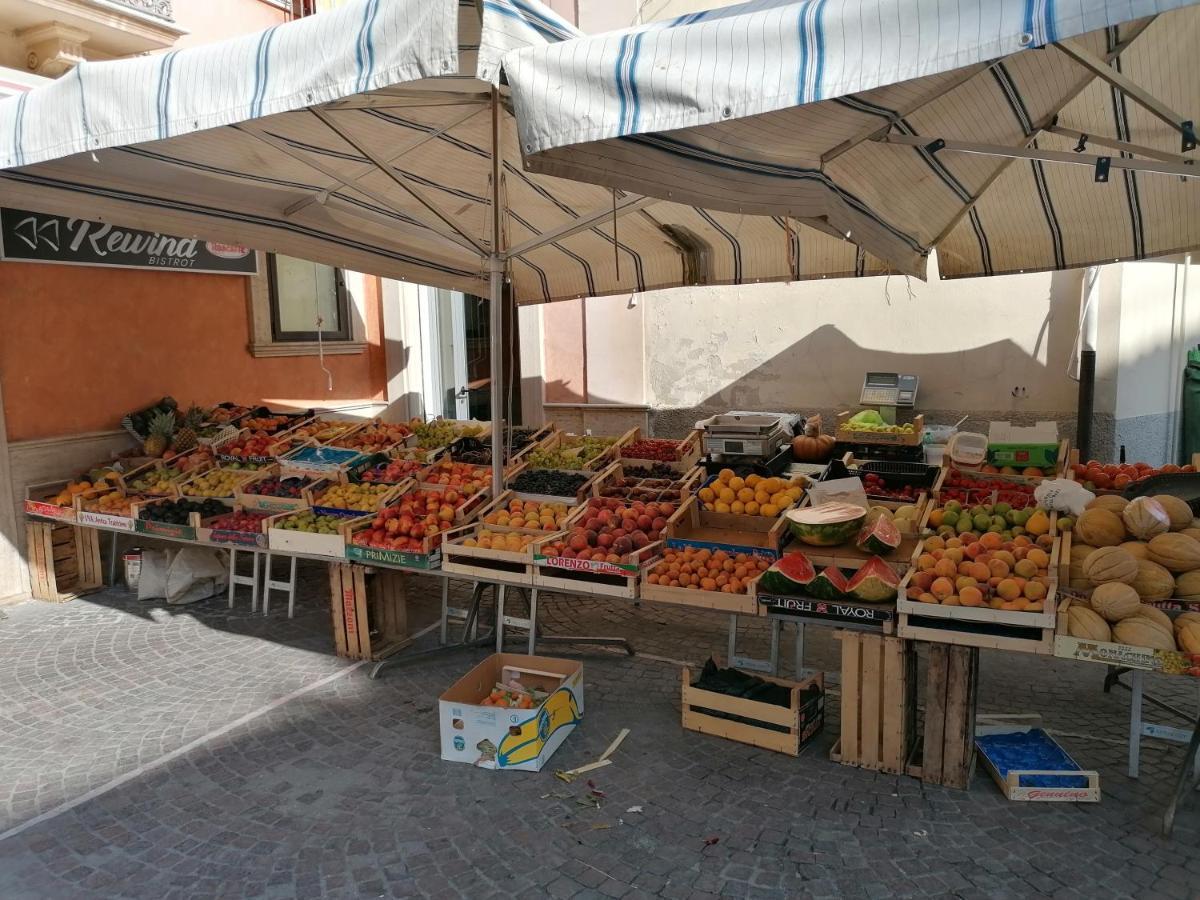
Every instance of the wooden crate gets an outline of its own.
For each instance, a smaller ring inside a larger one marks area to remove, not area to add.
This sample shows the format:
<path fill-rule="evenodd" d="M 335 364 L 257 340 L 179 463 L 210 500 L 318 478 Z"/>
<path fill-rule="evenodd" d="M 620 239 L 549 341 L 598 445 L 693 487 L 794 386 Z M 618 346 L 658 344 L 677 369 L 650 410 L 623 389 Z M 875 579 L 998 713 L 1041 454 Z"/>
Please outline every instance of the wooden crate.
<path fill-rule="evenodd" d="M 442 549 L 442 562 L 441 567 L 444 571 L 482 580 L 495 580 L 526 585 L 533 585 L 533 563 L 532 542 L 523 551 L 513 551 L 464 546 L 463 541 L 477 536 L 482 529 L 504 534 L 512 533 L 544 538 L 550 533 L 544 531 L 493 525 L 472 525 L 446 533 Z"/>
<path fill-rule="evenodd" d="M 923 414 L 919 414 L 913 418 L 913 433 L 898 433 L 855 431 L 841 431 L 841 425 L 852 417 L 855 413 L 848 410 L 838 414 L 834 434 L 837 441 L 842 443 L 911 446 L 919 446 L 922 440 L 924 427 L 924 419 Z"/>
<path fill-rule="evenodd" d="M 760 516 L 724 514 L 704 510 L 698 498 L 690 496 L 679 508 L 668 524 L 665 535 L 669 547 L 696 547 L 762 555 L 777 559 L 788 534 L 787 521 L 782 517 L 770 519 Z"/>
<path fill-rule="evenodd" d="M 679 442 L 679 461 L 663 462 L 624 455 L 625 448 L 638 440 L 651 438 L 642 434 L 640 429 L 635 429 L 633 435 L 627 441 L 622 437 L 621 454 L 616 460 L 625 468 L 649 468 L 657 464 L 663 465 L 682 475 L 689 473 L 699 462 L 702 456 L 702 442 L 703 432 L 695 429 Z"/>
<path fill-rule="evenodd" d="M 534 542 L 534 585 L 540 589 L 568 594 L 592 594 L 631 599 L 638 597 L 640 582 L 645 571 L 652 563 L 653 558 L 661 551 L 661 542 L 652 544 L 630 555 L 630 559 L 645 553 L 645 563 L 614 564 L 591 561 L 564 559 L 560 557 L 548 558 L 540 555 L 542 542 Z"/>
<path fill-rule="evenodd" d="M 402 574 L 348 563 L 331 563 L 329 567 L 331 598 L 332 627 L 335 649 L 338 656 L 354 659 L 379 660 L 396 653 L 413 641 L 408 632 L 407 597 Z"/>
<path fill-rule="evenodd" d="M 822 729 L 824 720 L 824 675 L 819 672 L 802 682 L 797 682 L 755 673 L 758 678 L 790 689 L 790 702 L 787 708 L 692 687 L 692 671 L 685 666 L 682 671 L 682 725 L 685 729 L 716 736 L 797 757 L 801 748 Z M 813 700 L 808 697 L 807 691 L 814 684 L 821 689 L 821 695 Z M 715 712 L 735 716 L 747 721 L 734 721 L 711 714 Z"/>
<path fill-rule="evenodd" d="M 841 735 L 830 754 L 831 759 L 843 764 L 895 774 L 907 773 L 909 755 L 916 736 L 916 654 L 911 642 L 894 637 L 838 629 L 833 635 L 841 641 Z"/>
<path fill-rule="evenodd" d="M 98 534 L 97 529 L 44 522 L 27 522 L 26 527 L 27 544 L 26 549 L 33 596 L 37 599 L 50 602 L 65 602 L 101 588 L 103 583 Z"/>
<path fill-rule="evenodd" d="M 979 651 L 976 647 L 949 646 L 942 644 L 930 644 L 924 702 L 924 730 L 920 765 L 911 766 L 908 774 L 921 778 L 922 782 L 967 790 L 973 773 L 976 705 L 978 682 Z"/>
<path fill-rule="evenodd" d="M 673 587 L 665 585 L 651 584 L 646 580 L 647 571 L 642 575 L 639 587 L 639 598 L 644 601 L 704 609 L 747 616 L 757 616 L 766 615 L 767 609 L 760 605 L 758 598 L 758 578 L 753 579 L 748 586 L 747 592 L 738 594 L 692 588 Z"/>

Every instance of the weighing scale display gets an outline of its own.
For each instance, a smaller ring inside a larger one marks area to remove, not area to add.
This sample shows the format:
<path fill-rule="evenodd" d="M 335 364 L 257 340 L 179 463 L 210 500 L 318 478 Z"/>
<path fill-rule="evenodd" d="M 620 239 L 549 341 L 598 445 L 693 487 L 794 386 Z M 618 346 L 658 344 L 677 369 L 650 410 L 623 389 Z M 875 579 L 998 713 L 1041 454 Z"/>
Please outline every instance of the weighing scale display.
<path fill-rule="evenodd" d="M 919 381 L 918 376 L 892 373 L 868 372 L 865 377 L 860 400 L 861 405 L 871 406 L 914 407 Z"/>

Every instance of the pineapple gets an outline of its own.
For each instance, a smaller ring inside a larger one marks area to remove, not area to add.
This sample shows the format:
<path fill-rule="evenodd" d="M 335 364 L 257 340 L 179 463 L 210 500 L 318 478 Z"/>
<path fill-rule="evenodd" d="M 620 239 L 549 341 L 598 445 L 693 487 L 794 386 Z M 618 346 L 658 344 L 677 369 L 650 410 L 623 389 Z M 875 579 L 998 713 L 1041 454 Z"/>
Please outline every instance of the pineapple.
<path fill-rule="evenodd" d="M 204 410 L 197 406 L 191 405 L 184 414 L 179 430 L 175 433 L 172 446 L 176 453 L 184 453 L 193 449 L 198 445 L 196 429 L 200 428 L 204 418 Z"/>
<path fill-rule="evenodd" d="M 155 414 L 151 419 L 148 426 L 148 435 L 143 443 L 143 449 L 147 456 L 156 457 L 161 457 L 168 447 L 175 428 L 175 414 L 171 412 L 161 412 Z"/>

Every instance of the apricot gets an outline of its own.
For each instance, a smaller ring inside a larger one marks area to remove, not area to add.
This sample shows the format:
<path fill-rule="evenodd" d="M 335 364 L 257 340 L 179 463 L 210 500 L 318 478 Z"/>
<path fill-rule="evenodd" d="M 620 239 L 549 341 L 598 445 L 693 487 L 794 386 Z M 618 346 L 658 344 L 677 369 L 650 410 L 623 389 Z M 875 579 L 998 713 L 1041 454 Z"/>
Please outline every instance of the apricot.
<path fill-rule="evenodd" d="M 1021 587 L 1014 579 L 1004 579 L 997 585 L 996 590 L 997 595 L 1004 601 L 1011 601 L 1021 596 Z"/>
<path fill-rule="evenodd" d="M 931 584 L 930 591 L 937 599 L 942 599 L 951 595 L 954 593 L 954 584 L 947 578 L 943 577 L 939 577 Z"/>

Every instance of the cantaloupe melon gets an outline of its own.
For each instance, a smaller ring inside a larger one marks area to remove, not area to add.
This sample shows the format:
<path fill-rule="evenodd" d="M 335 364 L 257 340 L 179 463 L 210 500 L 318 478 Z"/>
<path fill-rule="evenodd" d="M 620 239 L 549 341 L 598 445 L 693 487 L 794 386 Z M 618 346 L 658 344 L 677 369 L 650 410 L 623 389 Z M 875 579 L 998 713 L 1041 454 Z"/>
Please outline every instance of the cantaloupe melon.
<path fill-rule="evenodd" d="M 1112 632 L 1115 640 L 1120 643 L 1147 648 L 1171 651 L 1176 649 L 1176 643 L 1174 639 L 1169 637 L 1157 626 L 1142 617 L 1132 617 L 1119 622 L 1113 627 Z"/>
<path fill-rule="evenodd" d="M 1067 617 L 1068 631 L 1071 636 L 1090 640 L 1108 642 L 1112 640 L 1110 625 L 1101 616 L 1090 609 L 1076 605 L 1073 600 L 1067 611 Z"/>
<path fill-rule="evenodd" d="M 1152 499 L 1156 501 L 1164 508 L 1170 519 L 1170 527 L 1172 531 L 1179 531 L 1192 526 L 1193 515 L 1189 504 L 1176 496 L 1165 495 L 1155 495 Z"/>
<path fill-rule="evenodd" d="M 1070 557 L 1068 575 L 1069 587 L 1079 590 L 1089 590 L 1093 586 L 1084 571 L 1083 567 L 1086 560 L 1097 548 L 1081 543 L 1073 543 L 1070 549 Z"/>
<path fill-rule="evenodd" d="M 1200 612 L 1187 611 L 1180 614 L 1173 620 L 1173 629 L 1177 631 L 1187 625 L 1192 624 L 1200 625 Z"/>
<path fill-rule="evenodd" d="M 1176 575 L 1176 585 L 1174 598 L 1184 600 L 1193 600 L 1200 601 L 1200 569 Z"/>
<path fill-rule="evenodd" d="M 1129 501 L 1123 497 L 1118 495 L 1101 495 L 1096 497 L 1086 505 L 1085 510 L 1098 509 L 1102 509 L 1114 512 L 1120 514 L 1128 503 Z"/>
<path fill-rule="evenodd" d="M 1094 586 L 1112 582 L 1132 583 L 1138 572 L 1137 560 L 1119 547 L 1112 546 L 1097 548 L 1095 552 L 1089 555 L 1083 565 L 1083 573 Z"/>
<path fill-rule="evenodd" d="M 1157 535 L 1165 533 L 1171 529 L 1172 521 L 1167 512 L 1157 500 L 1149 497 L 1138 497 L 1131 501 L 1122 511 L 1121 516 L 1125 526 L 1130 535 L 1142 541 L 1147 541 Z"/>
<path fill-rule="evenodd" d="M 1097 547 L 1116 546 L 1126 540 L 1126 531 L 1121 516 L 1109 509 L 1086 509 L 1076 522 L 1072 534 L 1086 544 Z"/>
<path fill-rule="evenodd" d="M 1175 631 L 1175 640 L 1179 650 L 1192 654 L 1200 654 L 1200 623 L 1190 621 Z"/>
<path fill-rule="evenodd" d="M 1175 573 L 1189 572 L 1200 568 L 1200 542 L 1177 533 L 1169 533 L 1154 537 L 1148 544 L 1149 558 Z"/>
<path fill-rule="evenodd" d="M 1137 560 L 1137 574 L 1131 584 L 1143 601 L 1169 599 L 1175 594 L 1175 580 L 1171 573 L 1164 567 L 1150 560 Z"/>
<path fill-rule="evenodd" d="M 1118 546 L 1127 552 L 1136 559 L 1141 560 L 1148 559 L 1148 547 L 1146 543 L 1142 541 L 1126 541 Z"/>
<path fill-rule="evenodd" d="M 1136 614 L 1142 606 L 1136 591 L 1130 586 L 1119 582 L 1103 583 L 1093 591 L 1090 602 L 1092 609 L 1109 622 L 1118 622 Z"/>
<path fill-rule="evenodd" d="M 1166 635 L 1173 635 L 1173 629 L 1172 622 L 1169 616 L 1163 611 L 1143 603 L 1132 618 L 1144 618 L 1163 630 Z"/>

